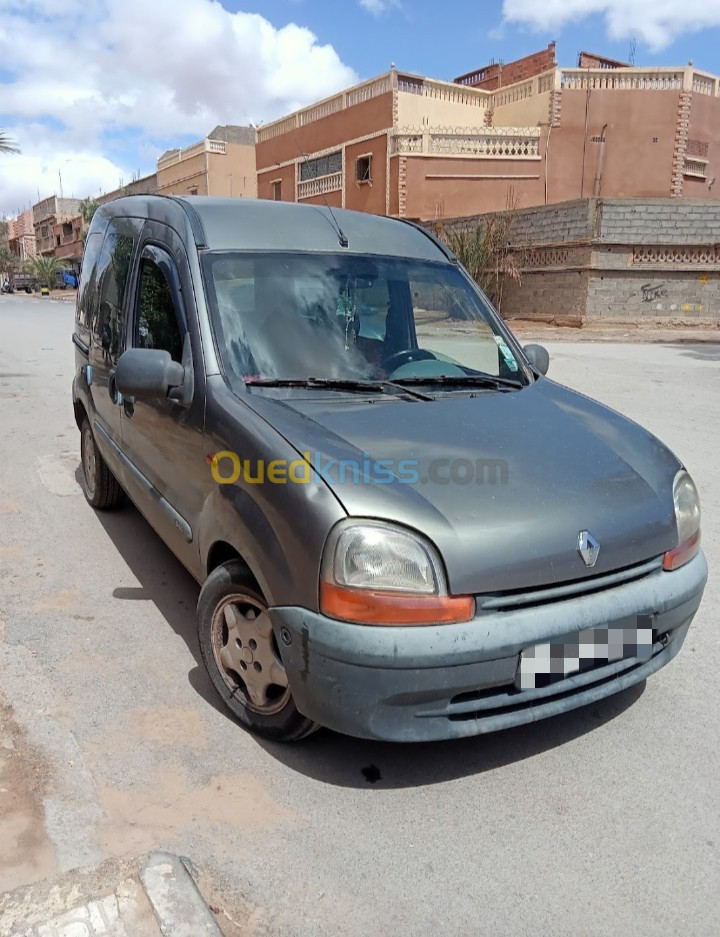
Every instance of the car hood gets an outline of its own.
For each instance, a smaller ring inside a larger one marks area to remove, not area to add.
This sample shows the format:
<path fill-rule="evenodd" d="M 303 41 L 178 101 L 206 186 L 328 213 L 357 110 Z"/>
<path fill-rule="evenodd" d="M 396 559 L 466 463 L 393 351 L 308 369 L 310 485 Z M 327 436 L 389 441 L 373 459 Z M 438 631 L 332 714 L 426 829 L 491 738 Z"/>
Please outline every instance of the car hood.
<path fill-rule="evenodd" d="M 384 519 L 415 528 L 435 543 L 444 560 L 452 593 L 478 593 L 530 588 L 566 582 L 627 567 L 658 555 L 677 544 L 671 483 L 681 463 L 660 441 L 636 424 L 596 402 L 543 378 L 517 392 L 481 392 L 474 396 L 449 394 L 428 402 L 410 399 L 350 397 L 332 394 L 271 396 L 251 393 L 243 397 L 322 473 L 348 515 Z M 595 566 L 588 568 L 577 550 L 579 532 L 588 530 L 601 546 Z M 379 482 L 375 462 L 383 459 Z"/>

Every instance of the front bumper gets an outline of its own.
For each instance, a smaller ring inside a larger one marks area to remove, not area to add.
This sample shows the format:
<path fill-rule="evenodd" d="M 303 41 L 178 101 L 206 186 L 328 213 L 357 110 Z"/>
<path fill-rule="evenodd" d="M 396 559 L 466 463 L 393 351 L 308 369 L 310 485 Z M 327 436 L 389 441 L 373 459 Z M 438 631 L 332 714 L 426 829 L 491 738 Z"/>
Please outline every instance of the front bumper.
<path fill-rule="evenodd" d="M 597 592 L 523 608 L 479 614 L 472 621 L 458 625 L 383 627 L 349 624 L 297 607 L 275 607 L 270 613 L 296 705 L 303 714 L 325 726 L 353 736 L 391 741 L 428 741 L 476 735 L 549 717 L 607 697 L 645 679 L 670 661 L 678 652 L 702 597 L 708 566 L 701 552 L 694 559 L 676 572 L 657 571 L 640 579 Z M 567 640 L 583 628 L 634 627 L 639 616 L 651 616 L 654 642 L 650 660 L 625 659 L 571 676 L 542 689 L 518 690 L 514 685 L 521 650 L 532 645 Z"/>

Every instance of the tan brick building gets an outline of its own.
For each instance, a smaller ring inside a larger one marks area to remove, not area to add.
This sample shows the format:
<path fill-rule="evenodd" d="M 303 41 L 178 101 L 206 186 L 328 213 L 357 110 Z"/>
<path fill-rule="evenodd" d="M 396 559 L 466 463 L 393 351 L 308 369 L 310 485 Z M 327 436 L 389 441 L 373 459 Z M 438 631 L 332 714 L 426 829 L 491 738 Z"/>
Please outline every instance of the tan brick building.
<path fill-rule="evenodd" d="M 206 138 L 188 148 L 168 151 L 157 162 L 157 193 L 163 195 L 208 195 L 253 198 L 257 197 L 255 150 L 255 132 L 253 128 L 229 125 L 216 127 Z"/>
<path fill-rule="evenodd" d="M 157 190 L 157 173 L 152 173 L 150 175 L 132 180 L 131 182 L 108 193 L 104 193 L 96 198 L 97 203 L 101 205 L 120 197 L 131 195 L 139 195 L 156 194 Z"/>
<path fill-rule="evenodd" d="M 675 68 L 635 68 L 585 53 L 598 67 L 558 68 L 553 47 L 509 65 L 485 67 L 450 83 L 398 72 L 394 70 L 265 126 L 257 134 L 258 197 L 317 203 L 427 221 L 501 209 L 510 204 L 526 207 L 588 197 L 681 197 L 715 199 L 720 197 L 720 125 L 720 79 L 690 66 Z"/>
<path fill-rule="evenodd" d="M 63 230 L 56 231 L 56 227 L 71 223 L 79 214 L 80 200 L 60 198 L 54 195 L 39 202 L 33 206 L 33 223 L 35 234 L 37 254 L 44 255 L 51 255 L 55 253 L 55 248 L 62 245 Z"/>
<path fill-rule="evenodd" d="M 22 262 L 36 256 L 36 243 L 32 209 L 28 209 L 15 219 L 10 221 L 8 227 L 8 244 L 10 252 Z"/>

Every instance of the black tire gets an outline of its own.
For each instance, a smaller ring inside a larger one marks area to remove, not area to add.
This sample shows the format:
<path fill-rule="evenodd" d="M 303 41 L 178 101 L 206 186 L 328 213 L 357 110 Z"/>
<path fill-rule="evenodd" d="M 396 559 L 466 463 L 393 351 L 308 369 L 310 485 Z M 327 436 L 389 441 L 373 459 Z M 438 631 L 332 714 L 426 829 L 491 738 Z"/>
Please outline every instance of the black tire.
<path fill-rule="evenodd" d="M 208 577 L 200 592 L 197 611 L 200 650 L 207 670 L 213 684 L 228 708 L 243 726 L 256 735 L 278 742 L 297 742 L 320 727 L 299 712 L 295 705 L 289 685 L 270 684 L 267 690 L 273 690 L 274 696 L 264 690 L 265 703 L 253 703 L 248 686 L 258 693 L 257 681 L 271 680 L 267 674 L 272 671 L 282 680 L 287 680 L 277 644 L 266 614 L 267 604 L 241 562 L 233 560 L 219 565 Z M 253 634 L 263 643 L 260 632 L 268 634 L 267 642 L 261 648 L 252 636 L 246 643 L 239 637 L 233 639 L 229 632 L 226 617 L 228 606 L 240 622 L 233 634 Z M 234 654 L 239 666 L 232 669 L 221 662 L 220 657 Z M 253 678 L 246 684 L 241 675 Z M 239 658 L 247 654 L 247 663 Z M 266 665 L 268 660 L 272 661 L 269 671 Z"/>
<path fill-rule="evenodd" d="M 84 417 L 81 428 L 81 471 L 83 492 L 88 503 L 96 509 L 105 510 L 113 509 L 121 505 L 124 499 L 124 492 L 105 462 L 97 447 L 88 419 Z"/>

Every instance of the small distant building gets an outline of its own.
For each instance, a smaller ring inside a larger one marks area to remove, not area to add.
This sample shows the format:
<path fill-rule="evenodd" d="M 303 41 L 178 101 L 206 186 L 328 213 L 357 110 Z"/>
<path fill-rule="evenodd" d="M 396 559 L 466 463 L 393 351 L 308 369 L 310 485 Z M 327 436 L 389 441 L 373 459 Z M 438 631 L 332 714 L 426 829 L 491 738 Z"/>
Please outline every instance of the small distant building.
<path fill-rule="evenodd" d="M 255 130 L 251 127 L 220 124 L 206 138 L 187 148 L 170 150 L 161 156 L 157 165 L 157 193 L 161 195 L 207 195 L 252 198 L 257 198 L 255 143 Z"/>
<path fill-rule="evenodd" d="M 151 195 L 157 193 L 157 174 L 153 173 L 144 177 L 132 180 L 131 182 L 112 191 L 99 196 L 94 200 L 101 205 L 120 197 L 131 195 Z"/>
<path fill-rule="evenodd" d="M 578 57 L 578 68 L 605 69 L 627 68 L 632 67 L 627 63 L 585 51 L 581 51 Z"/>
<path fill-rule="evenodd" d="M 54 195 L 37 203 L 32 210 L 37 254 L 48 256 L 54 254 L 56 248 L 62 245 L 63 231 L 56 232 L 56 226 L 70 222 L 79 215 L 80 200 L 61 198 Z"/>
<path fill-rule="evenodd" d="M 28 209 L 15 219 L 10 221 L 8 227 L 8 246 L 11 253 L 21 262 L 34 258 L 36 254 L 36 243 L 32 209 Z"/>
<path fill-rule="evenodd" d="M 489 91 L 494 91 L 502 87 L 515 84 L 545 73 L 557 66 L 555 55 L 556 44 L 552 41 L 546 49 L 521 58 L 506 64 L 501 62 L 493 63 L 454 79 L 454 83 Z"/>
<path fill-rule="evenodd" d="M 57 222 L 53 228 L 55 243 L 54 253 L 65 267 L 79 273 L 84 249 L 84 241 L 82 236 L 84 228 L 82 216 L 78 214 L 67 220 Z"/>

